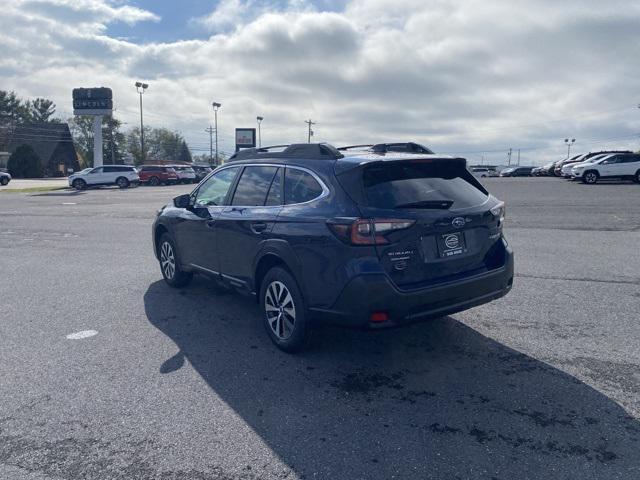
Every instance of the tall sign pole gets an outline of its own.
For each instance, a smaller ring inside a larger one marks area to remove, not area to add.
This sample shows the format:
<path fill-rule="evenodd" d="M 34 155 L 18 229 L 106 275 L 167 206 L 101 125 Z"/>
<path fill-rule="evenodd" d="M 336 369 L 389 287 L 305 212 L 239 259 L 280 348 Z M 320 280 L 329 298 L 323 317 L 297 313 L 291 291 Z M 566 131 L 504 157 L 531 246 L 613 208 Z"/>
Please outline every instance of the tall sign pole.
<path fill-rule="evenodd" d="M 93 118 L 93 134 L 94 154 L 93 167 L 103 166 L 103 151 L 102 147 L 103 143 L 102 138 L 102 127 L 103 115 L 94 115 Z"/>
<path fill-rule="evenodd" d="M 93 160 L 93 167 L 103 166 L 102 120 L 104 116 L 111 116 L 113 104 L 112 97 L 112 90 L 109 88 L 100 87 L 98 88 L 77 88 L 72 91 L 73 101 L 74 115 L 79 116 L 93 116 L 93 141 L 94 145 Z"/>

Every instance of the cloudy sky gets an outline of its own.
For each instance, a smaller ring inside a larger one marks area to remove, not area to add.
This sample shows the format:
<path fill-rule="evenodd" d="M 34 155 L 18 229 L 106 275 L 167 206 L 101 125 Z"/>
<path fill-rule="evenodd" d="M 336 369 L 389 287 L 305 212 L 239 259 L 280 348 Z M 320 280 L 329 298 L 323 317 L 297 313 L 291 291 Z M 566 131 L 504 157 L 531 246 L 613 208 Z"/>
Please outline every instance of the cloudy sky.
<path fill-rule="evenodd" d="M 60 115 L 70 116 L 72 87 L 111 86 L 117 116 L 131 127 L 139 121 L 135 80 L 151 84 L 144 98 L 146 124 L 182 131 L 196 153 L 208 152 L 208 135 L 204 130 L 213 120 L 211 101 L 223 103 L 219 116 L 220 150 L 233 151 L 233 128 L 255 126 L 255 115 L 263 115 L 263 144 L 306 141 L 306 119 L 317 121 L 315 140 L 337 144 L 406 140 L 416 140 L 440 152 L 461 154 L 473 161 L 504 162 L 508 148 L 520 149 L 524 163 L 538 164 L 566 154 L 563 138 L 577 138 L 575 149 L 640 148 L 640 3 L 636 0 L 329 0 L 228 0 L 214 1 L 192 0 L 3 0 L 0 21 L 0 89 L 14 90 L 22 97 L 44 96 L 55 100 Z"/>

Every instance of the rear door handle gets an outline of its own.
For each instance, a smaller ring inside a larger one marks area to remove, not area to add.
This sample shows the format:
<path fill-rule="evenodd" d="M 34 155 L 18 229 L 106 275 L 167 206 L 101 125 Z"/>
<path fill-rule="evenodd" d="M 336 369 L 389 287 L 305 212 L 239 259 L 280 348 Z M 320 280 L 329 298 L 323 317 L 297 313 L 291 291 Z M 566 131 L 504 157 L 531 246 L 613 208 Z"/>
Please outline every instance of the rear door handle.
<path fill-rule="evenodd" d="M 263 222 L 255 222 L 250 224 L 250 227 L 253 232 L 257 234 L 261 234 L 263 232 L 267 229 L 267 224 Z"/>

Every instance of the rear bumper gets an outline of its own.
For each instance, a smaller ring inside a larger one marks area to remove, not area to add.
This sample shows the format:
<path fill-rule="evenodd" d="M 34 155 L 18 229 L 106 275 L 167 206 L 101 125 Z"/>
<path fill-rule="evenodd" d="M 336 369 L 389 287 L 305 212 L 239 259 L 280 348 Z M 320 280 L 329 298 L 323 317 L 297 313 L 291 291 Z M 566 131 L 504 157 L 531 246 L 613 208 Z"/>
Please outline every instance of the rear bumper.
<path fill-rule="evenodd" d="M 311 309 L 312 318 L 318 323 L 327 323 L 356 328 L 367 328 L 372 329 L 399 326 L 417 321 L 451 314 L 490 302 L 507 294 L 512 287 L 514 267 L 513 253 L 507 246 L 504 266 L 478 275 L 417 290 L 399 290 L 385 274 L 370 274 L 357 276 L 348 283 L 331 309 Z M 389 320 L 378 323 L 369 322 L 372 312 L 387 312 Z"/>

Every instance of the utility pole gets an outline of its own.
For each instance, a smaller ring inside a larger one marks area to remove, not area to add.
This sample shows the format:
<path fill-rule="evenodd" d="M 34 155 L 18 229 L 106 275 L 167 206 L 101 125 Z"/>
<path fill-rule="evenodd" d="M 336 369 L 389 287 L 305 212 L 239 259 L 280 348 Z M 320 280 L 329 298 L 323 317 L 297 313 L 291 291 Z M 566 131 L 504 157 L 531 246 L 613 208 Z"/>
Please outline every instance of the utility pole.
<path fill-rule="evenodd" d="M 307 124 L 308 124 L 308 143 L 310 143 L 311 137 L 313 134 L 312 128 L 311 130 L 312 125 L 313 125 L 317 124 L 310 119 L 304 122 Z"/>
<path fill-rule="evenodd" d="M 213 137 L 214 127 L 210 126 L 204 131 L 210 134 L 210 164 L 213 165 Z"/>
<path fill-rule="evenodd" d="M 510 148 L 508 154 L 508 165 L 512 164 L 511 163 L 512 149 L 513 148 Z"/>
<path fill-rule="evenodd" d="M 218 110 L 221 106 L 221 104 L 217 102 L 213 102 L 212 105 L 214 111 L 215 135 L 215 165 L 218 165 L 219 160 L 218 155 L 218 131 L 217 114 Z"/>

